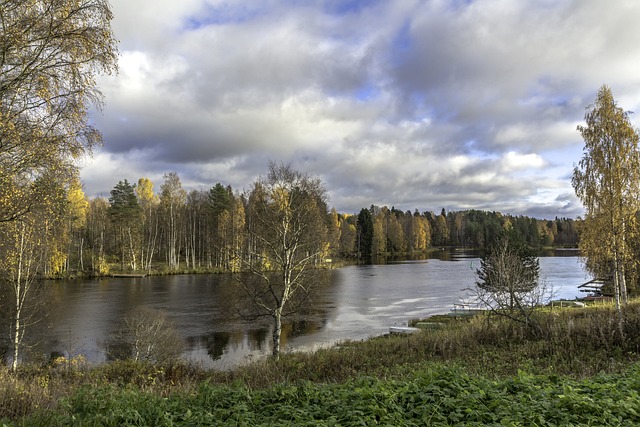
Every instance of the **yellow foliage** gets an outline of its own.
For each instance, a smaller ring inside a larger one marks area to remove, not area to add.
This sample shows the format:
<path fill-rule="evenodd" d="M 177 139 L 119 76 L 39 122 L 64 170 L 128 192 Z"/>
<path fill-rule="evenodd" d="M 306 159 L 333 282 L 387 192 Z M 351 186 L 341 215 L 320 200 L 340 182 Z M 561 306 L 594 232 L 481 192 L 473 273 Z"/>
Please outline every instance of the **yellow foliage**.
<path fill-rule="evenodd" d="M 145 177 L 141 177 L 138 181 L 135 191 L 136 191 L 136 195 L 141 205 L 145 207 L 151 205 L 155 203 L 157 199 L 154 193 L 153 188 L 153 184 L 150 179 Z"/>
<path fill-rule="evenodd" d="M 78 179 L 76 178 L 72 183 L 67 193 L 68 207 L 68 214 L 73 228 L 82 228 L 86 223 L 86 219 L 89 203 L 85 196 L 84 192 Z"/>
<path fill-rule="evenodd" d="M 66 254 L 56 248 L 52 250 L 49 262 L 52 274 L 59 274 L 63 272 L 64 266 L 67 258 Z"/>
<path fill-rule="evenodd" d="M 263 251 L 262 256 L 262 269 L 265 271 L 269 271 L 272 269 L 273 265 L 270 259 L 269 258 L 268 253 L 265 251 Z"/>
<path fill-rule="evenodd" d="M 291 208 L 290 205 L 290 192 L 285 187 L 277 186 L 272 191 L 272 198 L 275 206 L 277 210 L 283 213 L 289 212 Z"/>
<path fill-rule="evenodd" d="M 320 259 L 325 260 L 330 258 L 330 243 L 328 242 L 323 242 L 321 248 L 319 255 Z"/>
<path fill-rule="evenodd" d="M 105 276 L 109 274 L 110 270 L 109 266 L 105 259 L 103 258 L 98 259 L 98 260 L 96 264 L 96 268 L 99 275 Z"/>

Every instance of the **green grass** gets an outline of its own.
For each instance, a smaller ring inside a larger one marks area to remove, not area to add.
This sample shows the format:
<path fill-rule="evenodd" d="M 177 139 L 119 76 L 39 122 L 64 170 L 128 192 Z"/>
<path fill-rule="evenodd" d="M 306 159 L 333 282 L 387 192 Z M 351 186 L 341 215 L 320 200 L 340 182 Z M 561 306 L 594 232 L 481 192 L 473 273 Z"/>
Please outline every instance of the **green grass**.
<path fill-rule="evenodd" d="M 33 425 L 98 425 L 107 426 L 140 425 L 166 426 L 211 425 L 269 426 L 276 425 L 354 425 L 614 425 L 637 425 L 640 421 L 640 367 L 636 366 L 622 374 L 603 374 L 587 380 L 578 380 L 556 376 L 537 376 L 521 373 L 512 378 L 496 380 L 481 376 L 471 376 L 454 367 L 435 365 L 427 369 L 418 370 L 405 379 L 393 380 L 362 376 L 342 383 L 325 384 L 306 381 L 253 390 L 241 385 L 224 386 L 203 382 L 194 393 L 174 393 L 167 397 L 130 387 L 120 388 L 112 385 L 80 388 L 57 412 L 32 416 L 28 422 Z"/>
<path fill-rule="evenodd" d="M 632 425 L 640 422 L 640 302 L 634 302 L 624 308 L 624 327 L 621 335 L 615 311 L 608 305 L 581 308 L 542 310 L 535 314 L 543 334 L 534 334 L 525 327 L 494 316 L 478 316 L 471 319 L 450 321 L 446 327 L 406 336 L 387 336 L 360 342 L 347 342 L 333 349 L 325 349 L 312 353 L 284 354 L 279 360 L 265 359 L 229 372 L 206 371 L 186 364 L 159 366 L 124 361 L 89 367 L 71 364 L 45 368 L 25 367 L 15 374 L 0 370 L 0 419 L 20 425 L 424 425 L 589 425 Z"/>

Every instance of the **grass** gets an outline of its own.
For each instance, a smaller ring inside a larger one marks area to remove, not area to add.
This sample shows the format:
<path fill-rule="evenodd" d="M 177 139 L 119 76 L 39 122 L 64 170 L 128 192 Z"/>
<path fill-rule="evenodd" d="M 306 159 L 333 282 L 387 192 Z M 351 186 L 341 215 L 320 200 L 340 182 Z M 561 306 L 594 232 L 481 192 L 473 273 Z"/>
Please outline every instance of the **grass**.
<path fill-rule="evenodd" d="M 361 342 L 346 342 L 335 348 L 309 353 L 284 354 L 279 360 L 265 359 L 229 372 L 207 371 L 182 363 L 160 366 L 124 361 L 89 367 L 79 361 L 44 367 L 22 367 L 16 375 L 0 369 L 0 420 L 33 425 L 188 425 L 210 424 L 222 420 L 234 425 L 286 424 L 355 425 L 355 420 L 361 419 L 360 425 L 385 424 L 463 423 L 532 424 L 545 422 L 620 425 L 624 419 L 639 422 L 640 404 L 640 302 L 635 301 L 623 308 L 624 327 L 621 335 L 614 308 L 610 305 L 582 308 L 540 310 L 535 316 L 544 333 L 535 335 L 525 327 L 494 316 L 481 315 L 470 319 L 451 321 L 444 327 L 406 336 L 385 336 Z M 595 414 L 589 405 L 599 408 Z"/>

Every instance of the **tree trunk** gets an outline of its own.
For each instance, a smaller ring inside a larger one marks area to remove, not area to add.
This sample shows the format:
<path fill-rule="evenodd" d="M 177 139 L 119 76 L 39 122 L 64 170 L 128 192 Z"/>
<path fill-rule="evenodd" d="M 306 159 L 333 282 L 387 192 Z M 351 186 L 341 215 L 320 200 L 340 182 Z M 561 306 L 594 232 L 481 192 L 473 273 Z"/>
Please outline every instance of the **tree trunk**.
<path fill-rule="evenodd" d="M 281 335 L 282 329 L 281 308 L 277 308 L 274 314 L 274 321 L 273 342 L 273 346 L 272 353 L 273 357 L 277 360 L 279 360 Z"/>
<path fill-rule="evenodd" d="M 626 305 L 628 302 L 628 296 L 626 283 L 625 272 L 625 267 L 623 262 L 620 267 L 620 283 L 621 299 L 623 304 Z"/>
<path fill-rule="evenodd" d="M 13 334 L 13 357 L 11 369 L 15 372 L 17 370 L 21 338 L 21 322 L 21 318 L 23 303 L 23 294 L 26 290 L 22 288 L 23 263 L 25 252 L 25 226 L 23 225 L 21 230 L 20 241 L 18 256 L 18 262 L 16 274 L 14 279 L 15 283 L 13 284 L 15 296 L 15 311 L 13 321 L 13 325 L 14 329 Z"/>
<path fill-rule="evenodd" d="M 81 237 L 80 240 L 79 250 L 80 266 L 80 270 L 84 272 L 83 252 L 84 238 L 84 237 Z"/>
<path fill-rule="evenodd" d="M 131 257 L 130 264 L 131 268 L 135 271 L 137 268 L 137 260 L 136 253 L 134 248 L 132 232 L 130 227 L 128 228 L 127 229 L 128 241 L 129 245 L 130 259 Z"/>
<path fill-rule="evenodd" d="M 21 289 L 21 285 L 18 283 L 16 287 L 15 310 L 14 322 L 13 345 L 13 358 L 11 368 L 14 373 L 17 369 L 19 356 L 20 341 L 21 315 L 21 304 L 20 299 Z"/>
<path fill-rule="evenodd" d="M 616 250 L 614 250 L 614 258 L 613 275 L 614 287 L 615 305 L 618 316 L 618 325 L 621 339 L 624 339 L 623 316 L 621 308 L 621 300 L 620 302 L 621 293 L 619 277 L 619 263 L 618 254 Z M 615 243 L 615 236 L 614 238 L 614 245 Z"/>

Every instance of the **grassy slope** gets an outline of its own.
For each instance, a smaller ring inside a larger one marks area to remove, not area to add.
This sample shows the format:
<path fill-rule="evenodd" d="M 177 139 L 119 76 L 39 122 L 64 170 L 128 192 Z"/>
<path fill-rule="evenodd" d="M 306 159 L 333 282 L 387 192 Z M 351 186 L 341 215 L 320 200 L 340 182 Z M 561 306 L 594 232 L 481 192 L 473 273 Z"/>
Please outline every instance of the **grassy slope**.
<path fill-rule="evenodd" d="M 26 369 L 17 376 L 3 372 L 0 377 L 0 417 L 38 425 L 195 425 L 223 423 L 233 425 L 314 424 L 323 425 L 426 424 L 564 424 L 631 425 L 640 423 L 640 365 L 636 365 L 640 347 L 640 302 L 626 306 L 624 336 L 619 335 L 615 314 L 610 306 L 539 313 L 543 336 L 532 336 L 526 328 L 491 317 L 480 317 L 467 322 L 454 322 L 447 328 L 404 337 L 383 337 L 310 354 L 289 354 L 277 361 L 264 360 L 228 373 L 207 372 L 183 365 L 159 367 L 129 362 L 114 363 L 86 370 L 63 366 L 47 370 Z"/>

